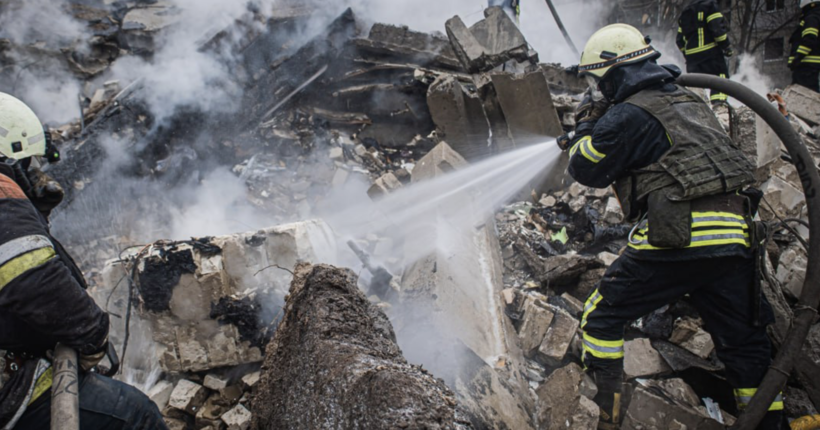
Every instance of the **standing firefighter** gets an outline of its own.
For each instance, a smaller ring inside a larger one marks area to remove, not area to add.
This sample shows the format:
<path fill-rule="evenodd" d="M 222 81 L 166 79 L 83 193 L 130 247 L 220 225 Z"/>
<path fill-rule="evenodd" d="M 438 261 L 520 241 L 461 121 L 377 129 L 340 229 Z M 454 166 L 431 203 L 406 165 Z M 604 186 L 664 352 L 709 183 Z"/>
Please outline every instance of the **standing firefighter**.
<path fill-rule="evenodd" d="M 729 72 L 726 58 L 733 56 L 733 53 L 723 15 L 719 10 L 715 0 L 693 0 L 683 11 L 679 21 L 679 25 L 676 44 L 685 56 L 687 73 L 703 73 L 728 78 Z M 727 100 L 726 94 L 712 91 L 710 99 L 713 105 L 725 104 Z"/>
<path fill-rule="evenodd" d="M 674 66 L 660 66 L 655 62 L 660 55 L 636 28 L 617 23 L 601 29 L 591 37 L 583 52 L 579 70 L 591 87 L 579 110 L 575 136 L 561 147 L 570 151 L 570 174 L 581 184 L 602 189 L 613 184 L 626 216 L 636 224 L 629 237 L 628 247 L 607 271 L 598 286 L 585 303 L 582 322 L 585 365 L 600 389 L 594 400 L 601 408 L 601 429 L 617 428 L 620 420 L 620 401 L 624 353 L 624 333 L 626 324 L 686 295 L 699 312 L 713 339 L 741 409 L 755 393 L 770 364 L 771 346 L 764 327 L 773 318 L 770 306 L 755 287 L 756 273 L 750 237 L 751 218 L 756 211 L 760 192 L 744 189 L 753 182 L 753 167 L 723 130 L 707 103 L 693 93 L 673 83 L 681 71 Z M 784 403 L 779 397 L 772 405 L 761 428 L 778 429 Z"/>
<path fill-rule="evenodd" d="M 32 157 L 39 156 L 54 159 L 58 156 L 36 115 L 24 103 L 9 95 L 0 93 L 0 227 L 0 350 L 0 428 L 39 429 L 60 428 L 59 423 L 51 427 L 50 413 L 52 377 L 54 373 L 48 354 L 58 342 L 79 352 L 79 382 L 80 424 L 82 429 L 166 429 L 158 409 L 148 398 L 133 387 L 89 371 L 106 355 L 109 324 L 108 315 L 100 309 L 85 291 L 86 286 L 82 273 L 62 246 L 50 235 L 47 218 L 50 212 L 62 199 L 63 193 L 58 184 L 32 166 Z"/>
<path fill-rule="evenodd" d="M 789 59 L 789 66 L 793 74 L 793 83 L 801 85 L 820 93 L 820 1 L 802 0 L 800 4 L 802 11 L 801 20 L 799 25 L 791 37 L 791 51 Z"/>

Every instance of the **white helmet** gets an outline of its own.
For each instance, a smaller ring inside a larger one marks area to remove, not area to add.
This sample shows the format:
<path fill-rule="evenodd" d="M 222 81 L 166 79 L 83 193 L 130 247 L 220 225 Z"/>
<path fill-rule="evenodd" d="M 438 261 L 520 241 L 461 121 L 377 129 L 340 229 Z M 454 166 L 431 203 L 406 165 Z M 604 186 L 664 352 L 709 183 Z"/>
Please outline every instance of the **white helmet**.
<path fill-rule="evenodd" d="M 0 93 L 0 156 L 12 159 L 22 160 L 34 156 L 42 156 L 46 154 L 47 141 L 44 129 L 36 114 L 24 103 L 11 95 Z"/>
<path fill-rule="evenodd" d="M 661 55 L 649 43 L 649 38 L 644 36 L 637 28 L 624 24 L 612 24 L 599 30 L 590 37 L 582 54 L 579 70 L 580 75 L 592 75 L 598 78 L 602 78 L 613 68 L 657 57 Z"/>
<path fill-rule="evenodd" d="M 800 3 L 800 7 L 801 9 L 812 4 L 816 3 L 820 3 L 820 0 L 801 0 Z"/>

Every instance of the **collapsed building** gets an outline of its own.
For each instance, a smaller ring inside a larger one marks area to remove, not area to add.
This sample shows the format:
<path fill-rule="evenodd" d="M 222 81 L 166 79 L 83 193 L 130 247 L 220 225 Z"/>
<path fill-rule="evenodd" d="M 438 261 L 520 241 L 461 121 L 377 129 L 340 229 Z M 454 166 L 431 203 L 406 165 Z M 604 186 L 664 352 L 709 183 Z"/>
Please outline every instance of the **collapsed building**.
<path fill-rule="evenodd" d="M 202 40 L 197 48 L 231 65 L 240 94 L 230 115 L 189 107 L 160 120 L 145 101 L 146 81 L 105 83 L 86 92 L 81 120 L 51 129 L 64 160 L 47 171 L 67 187 L 67 201 L 54 217 L 55 234 L 66 240 L 90 281 L 92 296 L 112 317 L 111 337 L 127 367 L 121 377 L 146 391 L 174 429 L 321 428 L 597 428 L 598 408 L 592 401 L 597 389 L 581 368 L 580 320 L 584 301 L 625 244 L 629 228 L 613 193 L 565 181 L 561 164 L 532 182 L 518 198 L 464 232 L 440 224 L 461 200 L 440 203 L 421 223 L 428 226 L 412 241 L 451 244 L 458 252 L 437 249 L 420 256 L 410 251 L 414 243 L 379 230 L 357 238 L 340 237 L 325 220 L 304 220 L 348 184 L 362 180 L 375 201 L 504 153 L 543 142 L 574 127 L 574 110 L 586 85 L 561 66 L 541 64 L 512 20 L 498 8 L 487 9 L 483 19 L 469 28 L 458 16 L 445 22 L 446 37 L 378 23 L 365 28 L 350 9 L 329 20 L 313 38 L 303 39 L 301 29 L 315 21 L 315 9 L 281 5 L 272 11 L 251 10 L 233 25 Z M 625 376 L 625 428 L 719 428 L 731 424 L 738 412 L 711 339 L 694 309 L 683 300 L 637 320 L 627 332 Z M 756 163 L 759 186 L 767 195 L 760 218 L 779 221 L 768 245 L 765 292 L 778 317 L 769 332 L 776 346 L 784 336 L 808 266 L 805 204 L 797 173 L 771 130 L 747 108 L 735 108 L 729 131 Z M 93 50 L 50 50 L 4 42 L 9 64 L 34 56 L 64 63 L 83 80 L 99 76 L 121 55 L 151 56 L 163 32 L 176 25 L 172 6 L 161 2 L 116 3 L 105 7 L 78 6 L 70 12 L 94 29 Z M 174 204 L 162 191 L 187 185 L 194 170 L 198 186 L 209 187 L 207 170 L 226 165 L 245 187 L 244 203 L 268 213 L 271 227 L 223 236 L 165 240 L 161 220 L 171 218 Z M 817 414 L 820 327 L 815 326 L 785 394 L 788 417 Z M 797 86 L 781 91 L 795 128 L 820 164 L 820 97 Z M 148 186 L 150 193 L 136 193 L 133 183 L 111 180 L 115 172 Z M 124 162 L 108 165 L 113 150 L 134 155 Z M 355 271 L 333 268 L 322 263 L 346 264 Z M 346 248 L 350 239 L 361 263 Z"/>

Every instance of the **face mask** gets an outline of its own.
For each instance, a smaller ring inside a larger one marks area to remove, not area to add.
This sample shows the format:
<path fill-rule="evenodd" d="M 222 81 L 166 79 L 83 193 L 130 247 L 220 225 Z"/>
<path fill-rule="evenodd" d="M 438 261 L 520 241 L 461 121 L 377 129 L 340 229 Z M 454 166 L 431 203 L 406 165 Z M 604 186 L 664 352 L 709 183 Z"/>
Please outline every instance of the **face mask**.
<path fill-rule="evenodd" d="M 585 75 L 584 77 L 589 88 L 594 101 L 600 101 L 604 99 L 604 95 L 599 88 L 599 81 L 596 77 L 589 75 Z"/>

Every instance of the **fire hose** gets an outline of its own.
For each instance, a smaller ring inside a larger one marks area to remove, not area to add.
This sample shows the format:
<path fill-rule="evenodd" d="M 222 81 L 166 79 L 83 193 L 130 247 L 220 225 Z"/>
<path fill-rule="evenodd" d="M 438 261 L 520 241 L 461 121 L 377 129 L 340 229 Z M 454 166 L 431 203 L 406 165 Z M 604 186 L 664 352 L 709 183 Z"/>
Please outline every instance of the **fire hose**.
<path fill-rule="evenodd" d="M 79 391 L 78 368 L 78 356 L 76 351 L 66 346 L 59 344 L 54 349 L 53 372 L 53 381 L 51 391 L 52 400 L 51 409 L 51 429 L 79 430 Z"/>
<path fill-rule="evenodd" d="M 677 83 L 684 86 L 708 89 L 726 94 L 749 107 L 768 124 L 785 146 L 799 175 L 808 210 L 809 228 L 810 233 L 808 254 L 809 262 L 813 261 L 820 251 L 820 199 L 820 176 L 811 156 L 798 134 L 784 116 L 763 97 L 741 84 L 724 78 L 701 74 L 686 74 L 677 79 Z M 777 395 L 781 392 L 792 370 L 813 322 L 818 315 L 817 309 L 820 304 L 820 265 L 808 264 L 802 294 L 794 310 L 793 323 L 774 360 L 753 398 L 738 419 L 732 429 L 751 430 L 757 427 Z"/>

